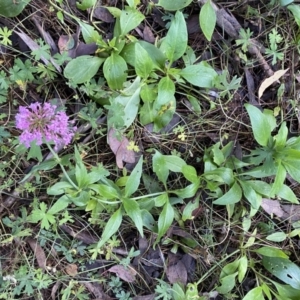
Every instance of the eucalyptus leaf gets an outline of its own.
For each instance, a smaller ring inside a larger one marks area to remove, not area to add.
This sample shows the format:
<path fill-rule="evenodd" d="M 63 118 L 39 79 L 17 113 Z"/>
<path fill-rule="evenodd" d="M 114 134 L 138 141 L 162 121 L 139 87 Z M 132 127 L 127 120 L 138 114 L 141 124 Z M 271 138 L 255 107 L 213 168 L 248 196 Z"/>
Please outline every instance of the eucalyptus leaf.
<path fill-rule="evenodd" d="M 76 84 L 78 84 L 90 81 L 96 74 L 101 66 L 105 59 L 103 58 L 92 56 L 84 55 L 76 58 L 70 61 L 67 65 L 64 71 L 64 76 L 72 82 Z"/>

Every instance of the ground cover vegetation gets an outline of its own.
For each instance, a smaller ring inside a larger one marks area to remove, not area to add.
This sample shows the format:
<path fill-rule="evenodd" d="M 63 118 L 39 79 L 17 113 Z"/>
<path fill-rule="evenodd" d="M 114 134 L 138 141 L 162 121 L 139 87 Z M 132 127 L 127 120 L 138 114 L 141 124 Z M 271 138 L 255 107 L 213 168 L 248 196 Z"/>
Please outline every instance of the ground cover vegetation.
<path fill-rule="evenodd" d="M 295 300 L 300 298 L 299 240 L 300 233 L 299 187 L 300 179 L 299 95 L 300 5 L 291 0 L 250 1 L 132 0 L 120 1 L 74 0 L 1 0 L 0 8 L 0 299 L 119 299 L 126 300 L 175 299 L 286 299 Z"/>

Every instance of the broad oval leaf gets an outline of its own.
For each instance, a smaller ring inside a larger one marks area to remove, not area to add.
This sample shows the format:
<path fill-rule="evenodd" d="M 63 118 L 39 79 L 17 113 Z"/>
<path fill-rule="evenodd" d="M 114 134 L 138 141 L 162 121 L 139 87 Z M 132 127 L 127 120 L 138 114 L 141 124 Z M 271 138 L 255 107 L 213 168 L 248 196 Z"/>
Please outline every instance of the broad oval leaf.
<path fill-rule="evenodd" d="M 66 195 L 63 195 L 54 203 L 48 211 L 47 213 L 53 215 L 63 210 L 71 203 L 71 199 Z"/>
<path fill-rule="evenodd" d="M 271 131 L 272 131 L 270 124 L 267 119 L 265 115 L 256 107 L 252 105 L 248 104 L 245 104 L 245 106 L 250 118 L 252 130 L 253 131 L 254 137 L 258 144 L 262 146 L 267 146 L 268 141 L 271 135 Z"/>
<path fill-rule="evenodd" d="M 1 0 L 0 3 L 0 15 L 1 15 L 5 17 L 14 17 L 20 14 L 26 6 L 28 4 L 32 1 L 30 0 Z"/>
<path fill-rule="evenodd" d="M 135 119 L 137 115 L 140 101 L 140 77 L 137 77 L 135 80 L 128 88 L 124 89 L 122 94 L 113 100 L 117 103 L 120 104 L 124 107 L 123 112 L 124 110 L 124 117 L 123 115 L 124 124 L 125 128 L 127 128 L 132 124 Z"/>
<path fill-rule="evenodd" d="M 136 9 L 135 8 L 127 7 L 126 6 L 125 10 L 122 10 L 120 17 L 120 23 L 121 31 L 121 35 L 125 35 L 129 32 L 135 28 L 144 20 L 145 16 Z"/>
<path fill-rule="evenodd" d="M 99 249 L 116 233 L 120 226 L 122 221 L 122 215 L 121 206 L 117 211 L 116 210 L 112 216 L 111 216 L 106 225 L 102 234 L 101 239 L 97 245 L 98 250 Z"/>
<path fill-rule="evenodd" d="M 267 240 L 275 242 L 280 242 L 284 241 L 287 237 L 287 234 L 283 232 L 276 232 L 272 234 L 271 234 L 266 237 L 266 241 Z"/>
<path fill-rule="evenodd" d="M 156 5 L 161 6 L 166 10 L 171 11 L 175 11 L 183 9 L 183 8 L 188 6 L 192 1 L 193 0 L 171 0 L 173 1 L 167 0 L 159 0 L 158 4 Z"/>
<path fill-rule="evenodd" d="M 239 259 L 238 276 L 238 280 L 240 284 L 243 280 L 246 274 L 248 267 L 248 261 L 247 256 L 243 256 Z"/>
<path fill-rule="evenodd" d="M 96 57 L 85 55 L 83 55 L 72 60 L 68 63 L 64 71 L 64 76 L 72 82 L 76 84 L 87 82 L 95 76 L 105 59 L 103 58 Z"/>
<path fill-rule="evenodd" d="M 206 1 L 206 2 L 202 7 L 199 16 L 200 26 L 205 36 L 208 41 L 211 41 L 211 38 L 216 25 L 216 13 L 212 5 L 211 1 Z"/>
<path fill-rule="evenodd" d="M 162 52 L 168 59 L 170 64 L 179 59 L 185 52 L 187 46 L 188 36 L 186 24 L 184 17 L 182 12 L 176 11 L 175 18 L 171 21 L 171 25 L 166 36 L 162 41 L 160 48 Z"/>
<path fill-rule="evenodd" d="M 242 196 L 242 191 L 238 183 L 236 182 L 235 182 L 229 191 L 226 193 L 221 197 L 213 202 L 214 204 L 221 205 L 225 205 L 232 204 L 236 203 L 240 201 Z"/>
<path fill-rule="evenodd" d="M 265 268 L 273 275 L 294 288 L 298 290 L 300 290 L 300 268 L 294 263 L 287 259 L 278 257 L 272 257 L 264 256 L 262 260 L 262 263 Z"/>
<path fill-rule="evenodd" d="M 123 84 L 125 81 L 127 77 L 127 66 L 126 62 L 120 55 L 113 52 L 110 57 L 107 58 L 104 63 L 103 68 L 104 76 L 107 81 L 110 88 L 116 90 L 121 89 L 123 88 Z"/>
<path fill-rule="evenodd" d="M 47 194 L 50 195 L 60 195 L 66 192 L 67 189 L 74 189 L 74 188 L 70 183 L 66 181 L 62 181 L 62 182 L 55 183 L 55 184 L 47 189 Z"/>
<path fill-rule="evenodd" d="M 147 78 L 153 70 L 154 66 L 153 62 L 148 53 L 139 43 L 136 43 L 135 46 L 135 70 L 137 75 L 143 78 Z"/>
<path fill-rule="evenodd" d="M 194 65 L 189 66 L 180 71 L 180 76 L 182 76 L 185 80 L 194 85 L 200 87 L 205 88 L 209 88 L 213 87 L 213 82 L 214 78 L 218 75 L 216 71 L 210 66 L 205 62 L 201 62 L 201 63 Z"/>

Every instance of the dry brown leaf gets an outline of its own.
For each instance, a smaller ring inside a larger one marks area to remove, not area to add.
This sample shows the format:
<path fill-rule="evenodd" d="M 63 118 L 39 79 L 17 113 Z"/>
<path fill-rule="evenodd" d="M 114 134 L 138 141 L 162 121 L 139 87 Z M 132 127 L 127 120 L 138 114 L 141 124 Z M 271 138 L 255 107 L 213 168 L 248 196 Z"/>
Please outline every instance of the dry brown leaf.
<path fill-rule="evenodd" d="M 127 282 L 133 282 L 135 281 L 136 271 L 131 267 L 126 267 L 122 265 L 116 265 L 112 267 L 107 271 L 114 273 L 123 280 Z"/>
<path fill-rule="evenodd" d="M 41 269 L 45 270 L 46 266 L 46 256 L 44 251 L 40 245 L 39 245 L 35 239 L 29 238 L 28 237 L 27 242 L 31 248 L 34 252 L 35 256 L 37 260 L 38 265 Z"/>
<path fill-rule="evenodd" d="M 182 285 L 186 285 L 187 281 L 187 271 L 182 261 L 178 260 L 175 264 L 167 267 L 166 274 L 169 281 L 171 284 L 178 282 L 184 284 Z"/>
<path fill-rule="evenodd" d="M 265 79 L 262 83 L 259 89 L 258 93 L 258 97 L 261 98 L 262 95 L 266 89 L 274 83 L 278 81 L 278 79 L 282 77 L 289 69 L 289 68 L 285 70 L 281 70 L 277 71 L 271 76 Z"/>
<path fill-rule="evenodd" d="M 123 162 L 132 163 L 136 162 L 135 161 L 135 152 L 132 150 L 128 150 L 127 148 L 129 144 L 129 142 L 127 138 L 122 136 L 120 140 L 117 139 L 115 129 L 111 128 L 109 131 L 108 136 L 108 145 L 109 143 L 111 149 L 116 156 L 116 162 L 118 167 L 122 169 L 124 167 Z"/>
<path fill-rule="evenodd" d="M 270 215 L 276 215 L 276 216 L 281 218 L 284 214 L 283 210 L 282 209 L 278 200 L 264 199 L 262 199 L 261 207 Z"/>
<path fill-rule="evenodd" d="M 65 269 L 66 273 L 71 276 L 73 277 L 77 275 L 78 273 L 78 268 L 76 264 L 68 264 Z"/>
<path fill-rule="evenodd" d="M 290 204 L 292 205 L 281 205 L 279 201 L 277 200 L 266 199 L 262 199 L 262 203 L 261 205 L 262 207 L 268 214 L 277 216 L 278 217 L 283 220 L 289 220 L 295 222 L 300 220 L 300 205 Z"/>

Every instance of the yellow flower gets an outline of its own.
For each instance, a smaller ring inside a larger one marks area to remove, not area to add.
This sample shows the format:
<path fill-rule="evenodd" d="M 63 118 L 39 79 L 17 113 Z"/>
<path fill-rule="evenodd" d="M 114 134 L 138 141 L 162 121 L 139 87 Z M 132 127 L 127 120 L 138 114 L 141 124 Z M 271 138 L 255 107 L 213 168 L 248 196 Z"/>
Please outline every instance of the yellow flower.
<path fill-rule="evenodd" d="M 140 152 L 138 151 L 140 150 L 138 146 L 136 145 L 135 144 L 133 141 L 130 141 L 127 147 L 127 150 L 131 150 L 136 152 Z"/>

